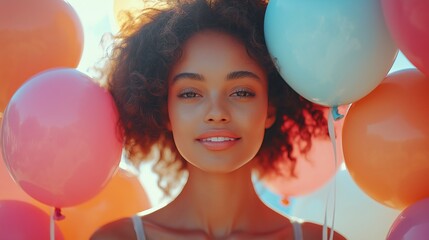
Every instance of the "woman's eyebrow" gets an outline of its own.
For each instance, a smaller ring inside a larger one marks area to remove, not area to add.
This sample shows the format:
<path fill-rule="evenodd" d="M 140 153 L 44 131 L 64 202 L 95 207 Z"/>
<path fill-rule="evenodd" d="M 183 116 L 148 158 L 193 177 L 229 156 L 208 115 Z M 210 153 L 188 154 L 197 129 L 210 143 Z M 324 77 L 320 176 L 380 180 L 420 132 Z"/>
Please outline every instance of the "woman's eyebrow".
<path fill-rule="evenodd" d="M 261 81 L 261 78 L 256 74 L 252 72 L 248 71 L 247 71 L 241 70 L 243 71 L 235 71 L 228 74 L 226 79 L 229 80 L 231 80 L 243 78 L 247 78 L 254 79 L 254 80 Z"/>
<path fill-rule="evenodd" d="M 248 78 L 253 79 L 261 82 L 261 78 L 256 74 L 252 72 L 243 70 L 239 70 L 241 71 L 234 71 L 227 74 L 226 79 L 227 80 L 234 80 L 244 78 Z M 173 77 L 172 81 L 173 83 L 179 80 L 184 79 L 195 80 L 200 81 L 204 81 L 205 79 L 203 75 L 196 73 L 187 72 L 183 72 L 178 74 Z"/>
<path fill-rule="evenodd" d="M 192 80 L 203 81 L 204 79 L 204 78 L 201 74 L 186 72 L 182 72 L 184 73 L 180 73 L 174 76 L 172 80 L 173 83 L 179 80 L 184 79 L 188 79 Z"/>

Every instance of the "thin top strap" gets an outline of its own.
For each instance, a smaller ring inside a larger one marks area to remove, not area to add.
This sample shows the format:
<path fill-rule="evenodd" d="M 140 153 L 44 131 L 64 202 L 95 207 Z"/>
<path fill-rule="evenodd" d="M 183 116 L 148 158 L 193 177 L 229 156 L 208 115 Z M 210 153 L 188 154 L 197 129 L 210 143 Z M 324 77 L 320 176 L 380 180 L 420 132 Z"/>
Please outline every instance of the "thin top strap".
<path fill-rule="evenodd" d="M 146 240 L 145 236 L 144 231 L 143 225 L 141 219 L 138 215 L 133 215 L 132 218 L 133 226 L 136 234 L 137 240 Z M 297 240 L 303 240 L 303 237 L 301 223 L 299 220 L 294 220 L 294 218 L 291 222 L 293 226 L 294 232 L 294 239 Z"/>
<path fill-rule="evenodd" d="M 146 240 L 143 226 L 140 216 L 136 215 L 133 215 L 132 218 L 133 225 L 137 238 L 137 240 Z"/>
<path fill-rule="evenodd" d="M 301 221 L 293 219 L 292 221 L 291 219 L 292 226 L 293 224 L 294 234 L 294 239 L 297 240 L 303 240 L 303 236 L 301 224 Z"/>

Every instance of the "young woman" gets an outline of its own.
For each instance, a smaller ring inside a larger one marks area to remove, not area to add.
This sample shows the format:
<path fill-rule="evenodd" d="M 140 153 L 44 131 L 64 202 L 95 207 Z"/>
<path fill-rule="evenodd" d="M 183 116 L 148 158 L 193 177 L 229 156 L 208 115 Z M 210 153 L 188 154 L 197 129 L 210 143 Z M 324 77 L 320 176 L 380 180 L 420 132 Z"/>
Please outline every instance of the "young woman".
<path fill-rule="evenodd" d="M 155 170 L 160 176 L 159 185 L 168 193 L 185 171 L 188 177 L 183 189 L 170 204 L 149 213 L 143 213 L 107 224 L 95 233 L 91 239 L 306 239 L 322 239 L 322 225 L 294 221 L 266 206 L 259 198 L 253 187 L 251 176 L 256 169 L 261 177 L 266 171 L 275 171 L 277 161 L 288 161 L 292 163 L 297 159 L 292 155 L 293 146 L 299 146 L 303 153 L 311 147 L 311 137 L 318 134 L 326 134 L 326 121 L 323 117 L 323 109 L 303 99 L 292 90 L 279 75 L 272 62 L 266 47 L 263 35 L 263 21 L 267 2 L 260 0 L 194 0 L 172 4 L 162 10 L 150 10 L 122 29 L 122 34 L 113 53 L 107 85 L 115 99 L 120 115 L 120 127 L 126 137 L 125 147 L 129 158 L 137 163 L 147 158 L 157 158 Z M 344 239 L 337 232 L 333 239 Z"/>

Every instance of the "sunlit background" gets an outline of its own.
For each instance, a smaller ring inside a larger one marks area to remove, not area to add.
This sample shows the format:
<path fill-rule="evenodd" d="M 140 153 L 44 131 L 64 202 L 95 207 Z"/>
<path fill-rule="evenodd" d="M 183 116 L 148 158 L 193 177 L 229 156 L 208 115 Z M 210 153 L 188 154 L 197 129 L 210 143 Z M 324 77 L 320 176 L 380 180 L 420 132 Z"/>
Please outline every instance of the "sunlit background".
<path fill-rule="evenodd" d="M 115 20 L 113 6 L 115 0 L 69 0 L 68 2 L 72 5 L 78 14 L 82 23 L 84 32 L 84 47 L 83 54 L 78 69 L 92 77 L 94 73 L 91 69 L 106 53 L 102 50 L 107 46 L 102 46 L 102 39 L 114 35 L 119 30 Z M 326 187 L 310 195 L 288 199 L 283 199 L 279 196 L 273 193 L 259 183 L 255 183 L 256 188 L 261 197 L 266 203 L 279 211 L 287 214 L 294 215 L 294 213 L 289 206 L 295 202 L 299 202 L 300 206 L 295 206 L 295 213 L 299 207 L 305 208 L 306 196 L 309 200 L 312 196 L 323 195 L 328 191 Z M 140 179 L 147 192 L 151 202 L 154 207 L 167 203 L 170 200 L 162 198 L 162 194 L 156 185 L 156 176 L 150 170 L 150 165 L 145 164 L 140 170 Z M 348 176 L 341 178 L 345 181 L 338 183 L 337 189 L 337 208 L 352 208 L 354 207 L 346 204 L 347 198 L 360 191 Z M 415 67 L 403 56 L 400 52 L 390 72 L 402 69 Z M 365 206 L 372 206 L 374 210 L 380 205 L 361 193 L 355 197 Z M 374 214 L 379 214 L 390 215 L 391 217 L 385 225 L 389 226 L 399 212 L 385 208 L 379 212 L 373 211 Z M 318 212 L 317 214 L 323 215 L 325 207 L 323 200 L 319 205 L 315 204 L 308 204 L 309 208 L 306 212 Z M 366 217 L 363 213 L 359 213 L 360 209 L 348 210 L 349 215 L 355 214 L 354 219 Z M 356 226 L 352 226 L 358 231 L 362 231 L 362 227 Z M 376 222 L 377 215 L 370 217 Z M 353 225 L 352 221 L 343 224 Z M 123 163 L 121 166 L 126 167 L 130 167 Z M 306 211 L 301 209 L 302 213 Z M 336 224 L 342 224 L 337 222 Z"/>

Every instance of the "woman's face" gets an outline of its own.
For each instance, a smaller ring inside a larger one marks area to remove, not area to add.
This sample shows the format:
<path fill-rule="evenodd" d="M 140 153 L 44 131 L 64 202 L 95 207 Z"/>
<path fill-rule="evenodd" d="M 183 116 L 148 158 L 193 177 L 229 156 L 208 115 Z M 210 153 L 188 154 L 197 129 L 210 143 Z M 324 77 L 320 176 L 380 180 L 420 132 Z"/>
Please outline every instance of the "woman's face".
<path fill-rule="evenodd" d="M 264 71 L 247 53 L 243 44 L 235 38 L 227 34 L 214 31 L 203 31 L 190 38 L 184 45 L 182 57 L 173 67 L 169 75 L 168 109 L 171 128 L 176 146 L 181 154 L 188 162 L 201 169 L 212 172 L 224 173 L 233 171 L 250 161 L 257 153 L 262 143 L 265 129 L 271 126 L 274 121 L 274 116 L 268 116 L 267 78 Z"/>

